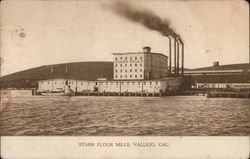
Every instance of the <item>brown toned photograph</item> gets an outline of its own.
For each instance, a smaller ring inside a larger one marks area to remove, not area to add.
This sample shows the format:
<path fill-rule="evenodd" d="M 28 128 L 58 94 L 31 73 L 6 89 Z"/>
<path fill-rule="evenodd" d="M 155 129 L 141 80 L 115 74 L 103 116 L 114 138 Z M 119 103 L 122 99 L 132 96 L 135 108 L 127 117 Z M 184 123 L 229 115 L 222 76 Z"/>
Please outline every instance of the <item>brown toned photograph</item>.
<path fill-rule="evenodd" d="M 1 89 L 0 130 L 1 138 L 7 136 L 93 136 L 97 137 L 132 136 L 250 136 L 250 82 L 249 37 L 249 4 L 244 0 L 229 1 L 187 0 L 141 0 L 137 1 L 109 0 L 92 1 L 88 0 L 36 0 L 3 0 L 1 4 L 1 68 L 0 85 Z"/>
<path fill-rule="evenodd" d="M 138 135 L 175 136 L 246 135 L 250 134 L 249 119 L 250 78 L 249 53 L 249 34 L 248 7 L 243 0 L 236 3 L 229 1 L 187 1 L 127 1 L 22 1 L 2 1 L 1 36 L 1 135 L 67 135 L 134 136 Z"/>

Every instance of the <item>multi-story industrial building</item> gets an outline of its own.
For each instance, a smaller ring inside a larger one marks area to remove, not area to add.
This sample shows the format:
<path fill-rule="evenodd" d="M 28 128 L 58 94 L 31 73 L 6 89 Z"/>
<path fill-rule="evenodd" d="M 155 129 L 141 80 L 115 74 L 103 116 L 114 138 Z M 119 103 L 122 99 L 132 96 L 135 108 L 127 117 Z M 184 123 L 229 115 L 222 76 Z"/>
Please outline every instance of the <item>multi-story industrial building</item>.
<path fill-rule="evenodd" d="M 135 80 L 142 79 L 140 80 L 154 79 L 163 78 L 167 77 L 168 73 L 168 58 L 166 55 L 159 53 L 152 53 L 150 47 L 143 47 L 143 52 L 123 53 L 113 53 L 114 57 L 114 80 Z"/>

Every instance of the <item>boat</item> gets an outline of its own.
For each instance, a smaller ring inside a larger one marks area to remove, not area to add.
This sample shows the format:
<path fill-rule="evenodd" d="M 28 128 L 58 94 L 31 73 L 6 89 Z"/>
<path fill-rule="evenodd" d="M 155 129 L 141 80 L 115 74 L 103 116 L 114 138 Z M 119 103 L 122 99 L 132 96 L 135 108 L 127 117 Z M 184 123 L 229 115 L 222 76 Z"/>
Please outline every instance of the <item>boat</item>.
<path fill-rule="evenodd" d="M 61 96 L 65 94 L 64 92 L 45 92 L 40 94 L 43 96 Z"/>
<path fill-rule="evenodd" d="M 75 94 L 75 93 L 69 86 L 66 90 L 65 88 L 65 91 L 61 91 L 47 92 L 41 92 L 41 95 L 44 96 L 74 96 Z"/>
<path fill-rule="evenodd" d="M 40 94 L 43 96 L 74 96 L 75 94 L 75 92 L 66 92 L 68 93 L 64 92 L 45 92 Z"/>

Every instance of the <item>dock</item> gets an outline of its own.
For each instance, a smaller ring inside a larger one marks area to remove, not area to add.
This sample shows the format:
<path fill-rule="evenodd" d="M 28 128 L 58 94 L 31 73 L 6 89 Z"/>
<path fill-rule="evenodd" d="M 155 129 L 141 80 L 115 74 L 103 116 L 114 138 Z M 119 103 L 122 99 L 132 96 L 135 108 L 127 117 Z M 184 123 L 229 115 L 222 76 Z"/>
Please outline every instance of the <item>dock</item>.
<path fill-rule="evenodd" d="M 142 96 L 140 97 L 153 96 L 151 97 L 156 96 L 163 96 L 164 94 L 156 92 L 156 93 L 139 92 L 138 92 L 76 92 L 75 95 L 78 96 Z"/>
<path fill-rule="evenodd" d="M 193 91 L 186 91 L 185 90 L 184 95 L 188 95 L 199 96 L 206 96 L 208 93 L 208 91 L 200 91 L 202 90 L 197 91 L 191 90 Z"/>
<path fill-rule="evenodd" d="M 213 91 L 209 91 L 207 95 L 208 98 L 250 98 L 250 92 L 221 92 L 217 91 L 219 92 Z"/>

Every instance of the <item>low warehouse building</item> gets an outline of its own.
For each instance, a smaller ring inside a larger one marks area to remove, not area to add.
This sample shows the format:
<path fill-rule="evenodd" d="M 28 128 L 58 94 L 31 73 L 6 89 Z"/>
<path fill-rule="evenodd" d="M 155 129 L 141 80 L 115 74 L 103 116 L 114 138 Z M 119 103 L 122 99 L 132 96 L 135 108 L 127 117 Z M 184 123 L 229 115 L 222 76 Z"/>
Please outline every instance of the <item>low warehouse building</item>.
<path fill-rule="evenodd" d="M 139 93 L 143 92 L 148 93 L 165 93 L 169 92 L 176 91 L 178 90 L 182 82 L 182 78 L 162 78 L 164 79 L 150 80 L 133 80 L 128 81 L 128 80 L 117 81 L 111 80 L 113 81 L 88 81 L 82 80 L 60 79 L 54 79 L 44 80 L 38 81 L 38 90 L 42 92 L 64 92 L 66 88 L 70 87 L 70 88 L 76 92 L 113 92 L 120 93 L 124 92 Z"/>

